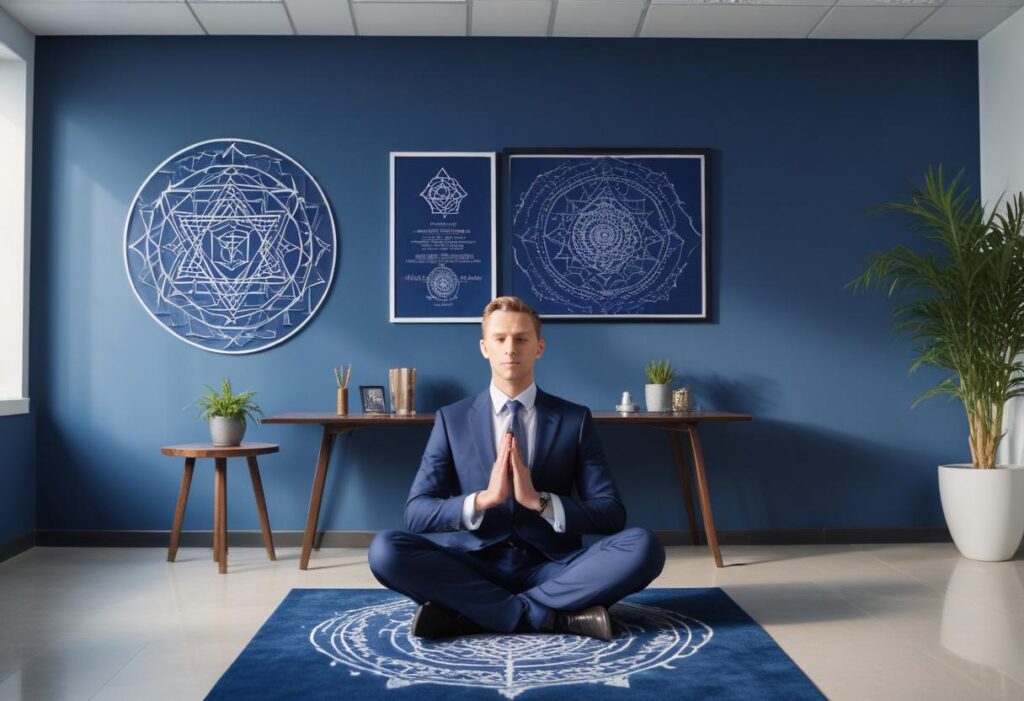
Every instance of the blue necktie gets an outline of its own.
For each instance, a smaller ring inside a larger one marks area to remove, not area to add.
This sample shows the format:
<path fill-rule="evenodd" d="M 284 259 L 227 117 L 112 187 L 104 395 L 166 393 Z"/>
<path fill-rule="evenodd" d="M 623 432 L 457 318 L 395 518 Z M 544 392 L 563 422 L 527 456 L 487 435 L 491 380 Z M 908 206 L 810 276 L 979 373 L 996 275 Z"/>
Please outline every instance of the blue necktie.
<path fill-rule="evenodd" d="M 509 430 L 514 436 L 517 442 L 520 454 L 525 464 L 529 466 L 529 462 L 528 447 L 525 432 L 519 412 L 523 407 L 522 403 L 517 400 L 508 400 L 507 405 L 511 414 L 511 421 L 509 426 Z"/>

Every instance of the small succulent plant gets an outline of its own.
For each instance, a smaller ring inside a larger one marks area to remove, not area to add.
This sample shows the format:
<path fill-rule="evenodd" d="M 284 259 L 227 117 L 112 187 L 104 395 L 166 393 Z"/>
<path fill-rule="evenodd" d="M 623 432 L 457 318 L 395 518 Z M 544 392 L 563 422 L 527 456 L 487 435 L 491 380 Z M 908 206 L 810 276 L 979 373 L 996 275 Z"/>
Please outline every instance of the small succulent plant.
<path fill-rule="evenodd" d="M 645 367 L 645 374 L 649 384 L 669 384 L 675 379 L 676 375 L 675 371 L 668 360 L 652 361 L 649 365 Z"/>

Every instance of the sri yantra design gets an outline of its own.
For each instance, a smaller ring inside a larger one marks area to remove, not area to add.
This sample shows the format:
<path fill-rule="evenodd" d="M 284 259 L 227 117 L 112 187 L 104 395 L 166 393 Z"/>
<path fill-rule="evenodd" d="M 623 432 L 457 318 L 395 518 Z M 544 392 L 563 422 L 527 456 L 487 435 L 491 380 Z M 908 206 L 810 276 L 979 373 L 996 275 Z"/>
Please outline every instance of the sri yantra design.
<path fill-rule="evenodd" d="M 672 662 L 691 656 L 710 640 L 714 632 L 705 623 L 670 610 L 630 603 L 619 603 L 611 608 L 616 633 L 611 643 L 570 635 L 475 635 L 444 641 L 427 641 L 410 635 L 410 624 L 416 605 L 409 600 L 401 599 L 342 612 L 314 627 L 308 638 L 316 650 L 331 658 L 331 666 L 344 665 L 354 677 L 366 671 L 387 679 L 386 688 L 394 689 L 420 683 L 491 689 L 510 700 L 532 688 L 580 684 L 600 684 L 628 688 L 631 675 L 657 668 L 672 669 Z"/>
<path fill-rule="evenodd" d="M 266 349 L 287 339 L 311 319 L 323 301 L 333 279 L 337 241 L 334 223 L 323 191 L 304 168 L 284 154 L 268 146 L 244 140 L 212 140 L 191 146 L 170 157 L 150 175 L 133 200 L 126 225 L 125 262 L 133 288 L 150 315 L 170 332 L 192 345 L 219 353 L 247 353 Z"/>
<path fill-rule="evenodd" d="M 443 167 L 437 174 L 429 181 L 420 195 L 429 205 L 432 214 L 440 214 L 446 218 L 449 214 L 459 214 L 461 202 L 468 194 L 457 180 L 449 175 Z"/>
<path fill-rule="evenodd" d="M 639 314 L 649 303 L 666 300 L 687 266 L 690 255 L 700 247 L 701 236 L 667 176 L 636 161 L 610 157 L 593 158 L 571 158 L 535 178 L 517 206 L 514 216 L 514 255 L 517 266 L 528 276 L 532 290 L 540 299 L 555 302 L 570 312 L 580 314 Z"/>

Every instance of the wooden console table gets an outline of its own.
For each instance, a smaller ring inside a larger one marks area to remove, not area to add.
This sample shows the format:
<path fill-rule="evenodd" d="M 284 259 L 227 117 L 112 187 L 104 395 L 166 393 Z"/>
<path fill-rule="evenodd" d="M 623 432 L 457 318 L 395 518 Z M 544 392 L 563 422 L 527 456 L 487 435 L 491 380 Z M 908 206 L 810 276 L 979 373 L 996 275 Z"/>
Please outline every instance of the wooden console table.
<path fill-rule="evenodd" d="M 707 541 L 717 567 L 723 567 L 714 524 L 705 468 L 698 431 L 700 425 L 705 423 L 748 422 L 753 418 L 749 415 L 723 412 L 701 411 L 702 412 L 638 413 L 596 412 L 592 414 L 596 424 L 608 424 L 650 426 L 665 431 L 670 439 L 680 480 L 693 544 L 699 545 L 687 456 L 679 434 L 686 434 L 689 439 L 700 504 Z M 263 424 L 309 424 L 322 426 L 322 437 L 313 481 L 300 561 L 300 569 L 307 569 L 315 537 L 330 460 L 336 436 L 349 434 L 363 427 L 426 425 L 433 425 L 435 411 L 411 416 L 352 414 L 341 416 L 331 413 L 299 413 L 283 413 L 263 420 Z"/>

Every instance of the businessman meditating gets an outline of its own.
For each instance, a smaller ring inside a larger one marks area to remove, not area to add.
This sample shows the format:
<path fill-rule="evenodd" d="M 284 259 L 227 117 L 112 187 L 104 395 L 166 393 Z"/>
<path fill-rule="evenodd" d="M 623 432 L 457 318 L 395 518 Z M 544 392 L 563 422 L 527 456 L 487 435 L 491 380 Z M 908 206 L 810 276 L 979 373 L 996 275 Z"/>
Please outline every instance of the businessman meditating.
<path fill-rule="evenodd" d="M 624 529 L 625 510 L 607 467 L 589 409 L 541 391 L 534 382 L 534 366 L 545 350 L 537 313 L 516 297 L 498 297 L 483 312 L 480 351 L 491 365 L 492 379 L 489 389 L 440 409 L 405 506 L 406 531 L 385 529 L 376 536 L 368 551 L 371 571 L 382 584 L 419 602 L 411 633 L 429 639 L 485 632 L 553 632 L 586 635 L 610 641 L 612 633 L 607 607 L 628 594 L 644 589 L 662 571 L 665 551 L 652 532 L 642 528 Z M 588 548 L 581 547 L 583 533 L 608 535 Z"/>

